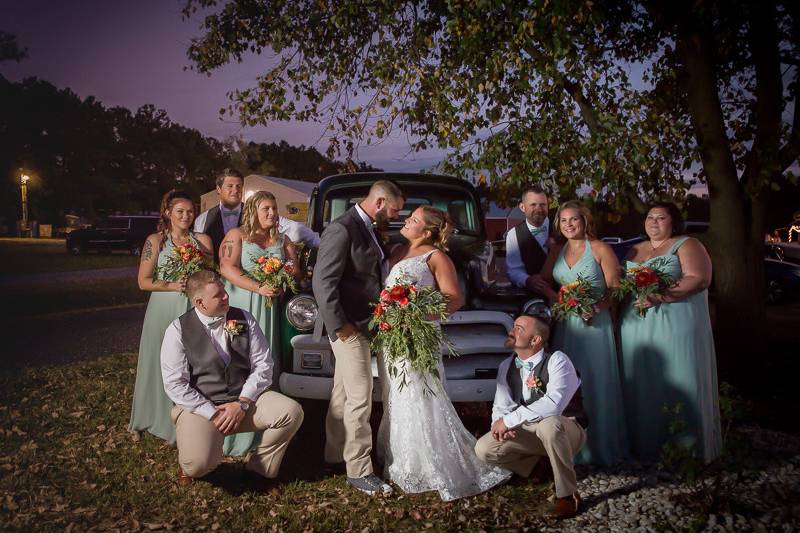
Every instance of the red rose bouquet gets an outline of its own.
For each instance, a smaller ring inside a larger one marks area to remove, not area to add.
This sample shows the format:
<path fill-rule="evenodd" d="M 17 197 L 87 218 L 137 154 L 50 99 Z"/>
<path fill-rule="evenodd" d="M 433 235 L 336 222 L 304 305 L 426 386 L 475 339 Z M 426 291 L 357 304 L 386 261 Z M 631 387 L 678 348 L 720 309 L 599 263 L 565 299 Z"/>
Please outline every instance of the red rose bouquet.
<path fill-rule="evenodd" d="M 290 261 L 283 261 L 277 257 L 260 256 L 258 257 L 251 257 L 252 262 L 255 266 L 247 272 L 247 275 L 261 286 L 267 286 L 274 289 L 280 289 L 286 292 L 288 291 L 297 292 L 298 288 L 294 275 L 294 264 Z M 273 298 L 265 298 L 266 307 L 271 307 Z"/>
<path fill-rule="evenodd" d="M 669 276 L 655 268 L 644 266 L 638 266 L 624 270 L 620 283 L 620 287 L 614 291 L 615 297 L 621 300 L 630 295 L 633 296 L 636 302 L 645 302 L 650 295 L 655 294 L 659 294 L 674 284 L 674 280 Z M 637 306 L 637 310 L 640 317 L 645 317 L 648 309 Z"/>
<path fill-rule="evenodd" d="M 558 297 L 557 302 L 553 304 L 552 309 L 554 319 L 561 321 L 572 315 L 578 316 L 588 323 L 593 315 L 597 313 L 597 305 L 598 299 L 593 295 L 591 283 L 579 276 L 575 281 L 562 285 L 558 293 Z"/>
<path fill-rule="evenodd" d="M 369 324 L 369 328 L 377 331 L 372 343 L 372 349 L 383 353 L 390 375 L 394 378 L 400 376 L 400 389 L 408 384 L 408 370 L 413 370 L 425 376 L 430 375 L 438 376 L 438 364 L 443 345 L 447 348 L 451 355 L 455 355 L 452 344 L 445 339 L 440 329 L 430 317 L 444 319 L 447 303 L 447 298 L 433 287 L 418 287 L 412 284 L 399 284 L 382 291 L 380 295 L 380 301 L 374 305 L 373 316 Z M 425 381 L 426 392 L 436 393 Z"/>
<path fill-rule="evenodd" d="M 210 268 L 212 265 L 196 244 L 190 243 L 180 246 L 174 246 L 166 258 L 163 265 L 159 266 L 155 269 L 154 278 L 172 282 L 186 278 L 204 268 Z"/>

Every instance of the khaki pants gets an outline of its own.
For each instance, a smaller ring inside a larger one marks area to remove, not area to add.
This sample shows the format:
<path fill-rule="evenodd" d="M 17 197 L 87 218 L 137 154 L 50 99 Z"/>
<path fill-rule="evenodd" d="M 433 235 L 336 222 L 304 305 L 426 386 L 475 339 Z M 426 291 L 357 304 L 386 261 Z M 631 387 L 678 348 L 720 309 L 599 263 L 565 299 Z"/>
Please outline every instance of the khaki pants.
<path fill-rule="evenodd" d="M 574 457 L 585 443 L 586 436 L 583 428 L 571 418 L 560 416 L 551 416 L 537 422 L 524 424 L 514 429 L 517 437 L 504 441 L 495 441 L 490 432 L 484 435 L 476 442 L 475 451 L 478 457 L 486 463 L 498 465 L 510 469 L 519 476 L 528 477 L 537 461 L 548 456 L 553 470 L 556 494 L 560 498 L 574 494 L 577 488 L 577 483 L 573 464 Z"/>
<path fill-rule="evenodd" d="M 370 354 L 370 341 L 359 332 L 344 341 L 337 338 L 331 344 L 336 360 L 332 392 L 326 419 L 325 461 L 331 463 L 346 461 L 347 477 L 358 478 L 374 473 L 370 455 L 372 450 L 372 433 L 370 423 L 373 383 Z"/>
<path fill-rule="evenodd" d="M 246 468 L 267 478 L 276 478 L 283 456 L 290 441 L 299 428 L 303 420 L 303 410 L 297 402 L 277 392 L 266 391 L 251 405 L 236 432 L 250 432 L 263 431 L 261 440 L 246 464 Z M 179 406 L 174 406 L 171 413 L 172 419 L 176 426 L 179 464 L 186 474 L 195 478 L 204 476 L 214 470 L 222 461 L 224 436 L 210 420 L 186 410 Z"/>

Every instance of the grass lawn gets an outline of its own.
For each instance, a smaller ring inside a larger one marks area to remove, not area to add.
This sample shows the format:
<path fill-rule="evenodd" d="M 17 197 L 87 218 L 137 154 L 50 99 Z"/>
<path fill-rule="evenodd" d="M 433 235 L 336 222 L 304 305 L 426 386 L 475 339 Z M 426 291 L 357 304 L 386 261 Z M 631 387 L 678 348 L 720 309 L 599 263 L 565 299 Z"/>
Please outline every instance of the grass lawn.
<path fill-rule="evenodd" d="M 108 255 L 93 253 L 75 256 L 67 252 L 64 239 L 42 239 L 0 238 L 0 271 L 0 275 L 24 274 L 101 269 L 118 267 L 133 266 L 138 265 L 138 257 L 132 255 L 126 251 L 117 251 Z"/>
<path fill-rule="evenodd" d="M 79 364 L 31 369 L 21 374 L 0 374 L 0 522 L 6 531 L 148 530 L 308 531 L 443 530 L 492 530 L 543 526 L 542 513 L 548 491 L 545 486 L 507 485 L 482 496 L 443 504 L 435 494 L 406 495 L 389 499 L 371 498 L 349 489 L 342 474 L 327 478 L 322 472 L 321 434 L 323 409 L 306 408 L 307 418 L 285 459 L 278 483 L 265 490 L 242 478 L 241 459 L 229 459 L 208 479 L 183 488 L 176 484 L 176 450 L 146 434 L 136 443 L 126 431 L 136 358 L 134 354 L 122 354 Z"/>

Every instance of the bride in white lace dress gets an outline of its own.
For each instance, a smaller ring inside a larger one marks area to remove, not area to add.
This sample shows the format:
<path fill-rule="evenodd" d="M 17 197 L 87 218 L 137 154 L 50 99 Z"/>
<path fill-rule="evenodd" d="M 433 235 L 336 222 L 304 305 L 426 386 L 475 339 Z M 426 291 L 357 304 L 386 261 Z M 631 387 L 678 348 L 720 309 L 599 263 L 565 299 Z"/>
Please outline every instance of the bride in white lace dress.
<path fill-rule="evenodd" d="M 448 501 L 481 493 L 507 480 L 511 475 L 510 471 L 483 463 L 474 452 L 475 438 L 465 429 L 443 387 L 445 380 L 443 364 L 439 361 L 439 378 L 421 375 L 408 368 L 408 382 L 401 390 L 399 377 L 393 379 L 390 375 L 383 357 L 379 355 L 379 366 L 384 410 L 378 434 L 377 453 L 385 465 L 384 475 L 409 494 L 437 490 L 442 500 Z M 464 304 L 454 265 L 442 250 L 452 229 L 443 211 L 423 205 L 407 218 L 401 233 L 410 243 L 394 252 L 392 259 L 400 259 L 391 270 L 385 283 L 388 288 L 400 282 L 413 283 L 419 286 L 434 286 L 449 299 L 447 312 L 452 313 Z"/>

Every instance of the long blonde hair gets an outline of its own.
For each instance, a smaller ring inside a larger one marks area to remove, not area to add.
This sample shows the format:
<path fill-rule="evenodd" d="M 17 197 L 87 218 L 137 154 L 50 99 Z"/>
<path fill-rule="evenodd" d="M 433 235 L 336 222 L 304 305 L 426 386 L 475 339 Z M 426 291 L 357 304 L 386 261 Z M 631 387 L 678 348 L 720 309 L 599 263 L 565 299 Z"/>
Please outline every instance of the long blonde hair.
<path fill-rule="evenodd" d="M 276 198 L 271 192 L 261 190 L 256 192 L 246 201 L 243 209 L 241 229 L 245 240 L 252 241 L 255 236 L 258 229 L 264 229 L 259 226 L 257 210 L 259 203 L 264 200 L 270 200 L 275 202 L 277 210 L 277 202 Z M 268 239 L 272 241 L 278 238 L 279 234 L 278 225 L 278 219 L 276 216 L 276 224 L 268 231 Z"/>
<path fill-rule="evenodd" d="M 423 204 L 420 208 L 423 214 L 424 229 L 431 233 L 430 242 L 434 247 L 442 251 L 447 251 L 447 243 L 453 231 L 454 227 L 447 213 L 437 208 Z"/>

